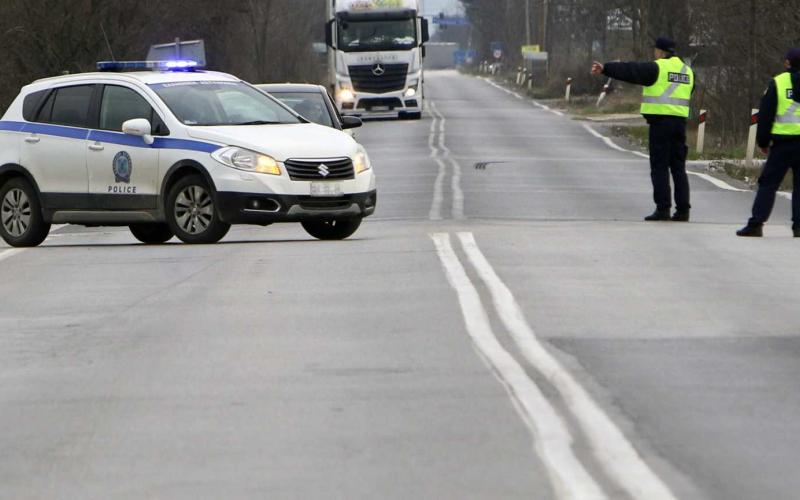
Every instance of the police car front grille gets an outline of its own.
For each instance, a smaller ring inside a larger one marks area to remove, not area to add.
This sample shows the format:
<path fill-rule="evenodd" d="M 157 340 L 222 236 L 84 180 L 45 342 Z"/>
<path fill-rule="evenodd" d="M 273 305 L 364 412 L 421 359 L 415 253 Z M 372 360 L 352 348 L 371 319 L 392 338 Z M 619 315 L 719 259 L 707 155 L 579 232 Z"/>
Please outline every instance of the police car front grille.
<path fill-rule="evenodd" d="M 382 66 L 384 73 L 380 75 L 375 74 L 376 65 L 367 65 L 349 66 L 349 72 L 355 91 L 379 94 L 403 90 L 406 84 L 408 72 L 408 64 L 388 64 Z"/>
<path fill-rule="evenodd" d="M 344 180 L 353 179 L 355 175 L 353 163 L 350 159 L 339 159 L 327 161 L 313 160 L 292 160 L 285 161 L 286 169 L 291 179 L 296 181 L 331 180 Z"/>

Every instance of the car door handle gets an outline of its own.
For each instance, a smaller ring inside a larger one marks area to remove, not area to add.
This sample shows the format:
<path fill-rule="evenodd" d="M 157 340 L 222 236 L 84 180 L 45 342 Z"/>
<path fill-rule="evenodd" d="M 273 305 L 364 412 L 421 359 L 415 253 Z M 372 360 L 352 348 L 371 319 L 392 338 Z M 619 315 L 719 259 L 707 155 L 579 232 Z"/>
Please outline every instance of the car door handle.
<path fill-rule="evenodd" d="M 34 144 L 39 143 L 41 139 L 37 136 L 30 136 L 25 138 L 25 142 L 32 144 Z"/>
<path fill-rule="evenodd" d="M 98 143 L 99 144 L 93 144 L 89 145 L 89 149 L 93 151 L 102 151 L 105 149 L 103 145 Z"/>

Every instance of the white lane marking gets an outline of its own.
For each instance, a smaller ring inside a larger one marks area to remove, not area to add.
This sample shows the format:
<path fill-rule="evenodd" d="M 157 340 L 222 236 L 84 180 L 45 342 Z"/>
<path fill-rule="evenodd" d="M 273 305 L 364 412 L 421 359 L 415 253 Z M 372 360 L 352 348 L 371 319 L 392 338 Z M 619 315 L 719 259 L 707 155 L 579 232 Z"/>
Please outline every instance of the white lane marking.
<path fill-rule="evenodd" d="M 446 173 L 446 166 L 443 160 L 435 156 L 434 160 L 439 167 L 439 170 L 434 185 L 434 193 L 431 208 L 429 214 L 429 219 L 433 221 L 441 221 L 443 218 L 441 212 L 443 201 L 443 184 Z"/>
<path fill-rule="evenodd" d="M 707 174 L 694 172 L 689 171 L 688 174 L 694 175 L 703 179 L 724 190 L 732 191 L 737 192 L 751 192 L 748 190 L 737 188 L 721 180 Z"/>
<path fill-rule="evenodd" d="M 453 170 L 453 175 L 451 181 L 452 198 L 453 197 L 451 214 L 453 219 L 460 220 L 464 218 L 464 195 L 461 186 L 462 170 L 461 166 L 453 156 L 451 151 L 446 144 L 446 118 L 438 109 L 435 103 L 431 103 L 431 110 L 433 114 L 439 118 L 439 126 L 438 147 L 439 151 L 443 152 L 445 158 L 451 163 Z"/>
<path fill-rule="evenodd" d="M 443 218 L 441 213 L 444 195 L 443 190 L 444 180 L 446 176 L 446 163 L 440 159 L 440 151 L 437 146 L 437 135 L 440 129 L 439 118 L 434 110 L 434 103 L 430 102 L 432 120 L 429 133 L 429 139 L 430 157 L 435 161 L 438 166 L 438 172 L 434 184 L 434 188 L 433 197 L 429 214 L 429 219 L 433 221 L 441 221 Z"/>
<path fill-rule="evenodd" d="M 573 440 L 566 424 L 540 390 L 510 353 L 504 349 L 492 331 L 488 315 L 481 301 L 478 291 L 470 280 L 452 245 L 449 234 L 433 234 L 432 237 L 449 283 L 456 291 L 468 334 L 479 351 L 490 364 L 516 403 L 515 407 L 522 411 L 522 418 L 534 437 L 536 451 L 546 468 L 558 497 L 568 499 L 607 499 L 606 495 L 577 458 L 572 448 Z"/>
<path fill-rule="evenodd" d="M 454 219 L 459 220 L 464 219 L 464 195 L 461 186 L 462 169 L 459 163 L 453 158 L 449 156 L 449 160 L 453 168 L 453 174 L 451 186 L 453 193 L 453 200 L 452 215 Z"/>
<path fill-rule="evenodd" d="M 587 124 L 583 124 L 583 126 L 591 135 L 604 141 L 607 146 L 613 149 L 621 152 L 630 153 L 639 153 L 634 151 L 624 148 L 618 145 L 614 142 L 610 138 L 599 133 L 594 128 Z M 649 158 L 649 156 L 646 157 Z"/>
<path fill-rule="evenodd" d="M 595 456 L 607 474 L 633 498 L 653 500 L 675 500 L 673 493 L 649 467 L 620 430 L 586 391 L 560 363 L 544 347 L 538 339 L 511 291 L 499 277 L 478 246 L 472 233 L 459 233 L 459 239 L 468 258 L 489 290 L 499 316 L 527 361 L 553 384 L 590 442 Z"/>
<path fill-rule="evenodd" d="M 497 84 L 489 79 L 484 77 L 477 77 L 480 79 L 499 90 L 500 90 L 521 100 L 525 100 L 525 97 L 516 92 L 511 91 L 507 89 L 502 86 Z M 564 117 L 565 115 L 563 112 L 553 109 L 548 106 L 544 105 L 533 99 L 531 99 L 532 104 L 546 111 L 559 116 Z"/>

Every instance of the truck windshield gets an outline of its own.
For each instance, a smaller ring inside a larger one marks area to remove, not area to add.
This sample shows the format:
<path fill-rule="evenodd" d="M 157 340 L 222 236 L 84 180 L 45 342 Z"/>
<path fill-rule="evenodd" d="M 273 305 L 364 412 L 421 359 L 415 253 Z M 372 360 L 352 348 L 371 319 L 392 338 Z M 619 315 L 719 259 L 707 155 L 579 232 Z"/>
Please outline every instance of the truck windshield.
<path fill-rule="evenodd" d="M 182 124 L 193 126 L 228 126 L 247 125 L 292 124 L 302 123 L 302 120 L 277 101 L 244 83 L 236 82 L 191 81 L 150 85 Z"/>
<path fill-rule="evenodd" d="M 417 44 L 416 22 L 415 18 L 405 20 L 375 21 L 340 21 L 338 28 L 339 39 L 338 44 L 339 50 L 349 52 L 408 50 L 414 48 Z"/>

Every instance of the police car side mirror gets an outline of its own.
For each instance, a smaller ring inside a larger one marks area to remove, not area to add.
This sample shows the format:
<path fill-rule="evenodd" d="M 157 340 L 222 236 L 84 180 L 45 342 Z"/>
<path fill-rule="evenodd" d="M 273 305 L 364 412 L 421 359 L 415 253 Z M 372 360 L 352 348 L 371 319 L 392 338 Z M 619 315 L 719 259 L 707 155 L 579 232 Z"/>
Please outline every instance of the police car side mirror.
<path fill-rule="evenodd" d="M 141 118 L 129 120 L 123 123 L 122 128 L 123 133 L 134 136 L 142 137 L 145 143 L 149 145 L 152 145 L 154 141 L 152 134 L 152 128 L 150 122 L 146 119 Z"/>
<path fill-rule="evenodd" d="M 342 116 L 342 129 L 345 130 L 349 129 L 358 128 L 364 124 L 360 118 L 352 116 Z"/>

